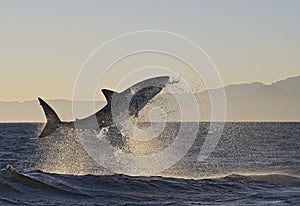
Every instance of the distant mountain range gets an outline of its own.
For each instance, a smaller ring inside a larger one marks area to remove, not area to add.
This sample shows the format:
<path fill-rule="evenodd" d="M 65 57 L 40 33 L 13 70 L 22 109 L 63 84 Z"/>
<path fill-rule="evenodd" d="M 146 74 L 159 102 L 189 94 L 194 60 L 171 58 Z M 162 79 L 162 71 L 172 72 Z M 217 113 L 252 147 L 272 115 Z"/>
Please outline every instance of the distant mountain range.
<path fill-rule="evenodd" d="M 262 83 L 258 82 L 247 84 L 243 84 L 231 85 L 224 87 L 226 95 L 227 107 L 227 120 L 232 121 L 300 121 L 300 76 L 294 77 L 275 82 L 270 85 L 266 85 Z M 210 94 L 219 96 L 220 88 L 215 90 L 210 90 Z M 198 99 L 201 100 L 205 96 L 205 92 L 199 94 Z"/>
<path fill-rule="evenodd" d="M 226 121 L 300 121 L 300 76 L 298 76 L 275 82 L 270 85 L 266 85 L 259 82 L 255 82 L 247 84 L 241 84 L 231 85 L 224 87 L 227 100 Z M 0 122 L 41 122 L 46 121 L 41 108 L 36 100 L 30 100 L 32 101 L 16 102 L 4 102 L 0 101 Z M 210 104 L 209 95 L 219 98 L 221 90 L 221 88 L 210 90 L 195 94 L 197 100 L 200 106 L 201 119 L 205 121 L 210 119 Z M 55 108 L 62 120 L 72 120 L 72 102 L 69 100 L 47 100 Z M 176 100 L 167 94 L 164 94 L 159 96 L 160 102 L 164 102 L 163 106 L 167 111 L 168 117 L 170 121 L 176 121 L 179 119 L 178 114 L 180 113 L 176 107 L 176 102 L 171 102 Z M 82 106 L 83 109 L 79 115 L 79 117 L 83 117 L 93 112 L 85 109 L 88 105 L 95 104 L 92 102 L 79 102 Z M 95 110 L 99 108 L 106 103 L 104 102 L 96 102 Z M 157 99 L 153 101 L 153 105 L 158 104 L 162 107 L 162 103 L 157 103 Z M 146 107 L 144 113 L 148 113 Z"/>

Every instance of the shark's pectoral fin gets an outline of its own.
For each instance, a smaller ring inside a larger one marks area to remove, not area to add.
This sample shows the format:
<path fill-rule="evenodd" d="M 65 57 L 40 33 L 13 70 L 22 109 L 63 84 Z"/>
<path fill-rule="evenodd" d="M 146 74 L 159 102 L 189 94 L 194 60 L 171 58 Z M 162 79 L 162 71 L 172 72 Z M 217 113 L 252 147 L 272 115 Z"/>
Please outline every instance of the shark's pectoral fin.
<path fill-rule="evenodd" d="M 136 92 L 132 97 L 129 103 L 129 115 L 131 116 L 138 117 L 139 111 L 141 111 L 147 104 L 151 102 L 152 98 L 153 98 L 162 91 L 162 87 L 153 86 L 149 86 L 144 88 L 143 88 Z"/>
<path fill-rule="evenodd" d="M 113 147 L 121 148 L 125 146 L 125 141 L 122 134 L 118 128 L 117 126 L 112 126 L 108 128 L 107 135 L 107 139 Z"/>
<path fill-rule="evenodd" d="M 58 116 L 55 112 L 45 101 L 38 97 L 39 102 L 42 107 L 46 117 L 47 121 L 46 125 L 43 129 L 40 135 L 39 134 L 39 138 L 41 138 L 49 135 L 56 131 L 56 129 L 60 126 L 61 122 L 61 121 Z"/>
<path fill-rule="evenodd" d="M 140 112 L 137 111 L 134 116 L 134 118 L 138 118 L 138 113 Z"/>

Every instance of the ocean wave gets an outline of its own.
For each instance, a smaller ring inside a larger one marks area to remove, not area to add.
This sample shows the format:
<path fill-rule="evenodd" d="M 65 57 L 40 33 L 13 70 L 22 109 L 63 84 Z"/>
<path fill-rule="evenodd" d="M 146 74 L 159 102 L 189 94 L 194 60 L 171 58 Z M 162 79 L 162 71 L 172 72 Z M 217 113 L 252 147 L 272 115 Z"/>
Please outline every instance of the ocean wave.
<path fill-rule="evenodd" d="M 228 123 L 225 128 L 224 133 L 214 152 L 204 161 L 196 161 L 202 145 L 203 135 L 201 128 L 195 144 L 183 159 L 157 176 L 128 176 L 107 171 L 86 153 L 81 144 L 76 139 L 69 137 L 54 137 L 37 140 L 29 139 L 35 134 L 37 126 L 30 124 L 25 125 L 21 124 L 5 125 L 0 125 L 3 132 L 7 134 L 0 142 L 3 146 L 0 152 L 0 169 L 5 168 L 0 173 L 0 205 L 296 205 L 300 205 L 299 151 L 299 124 Z M 3 168 L 9 163 L 15 166 L 15 170 L 11 167 Z"/>
<path fill-rule="evenodd" d="M 24 173 L 19 173 L 9 166 L 1 171 L 0 180 L 0 190 L 1 188 L 0 202 L 6 202 L 6 204 L 33 204 L 29 199 L 43 201 L 43 197 L 48 201 L 61 204 L 65 201 L 81 201 L 85 203 L 90 202 L 104 201 L 112 204 L 121 201 L 129 204 L 133 204 L 141 201 L 146 202 L 154 201 L 159 204 L 172 204 L 175 200 L 187 202 L 199 202 L 208 204 L 221 202 L 226 203 L 234 202 L 238 204 L 250 197 L 253 202 L 256 199 L 261 201 L 261 194 L 268 201 L 276 201 L 280 195 L 284 201 L 299 201 L 299 192 L 295 192 L 294 196 L 289 193 L 289 199 L 285 199 L 284 192 L 287 188 L 300 188 L 300 177 L 291 175 L 270 173 L 262 174 L 233 174 L 216 177 L 198 179 L 173 177 L 155 176 L 129 176 L 120 174 L 108 175 L 68 175 L 42 172 L 38 170 Z"/>

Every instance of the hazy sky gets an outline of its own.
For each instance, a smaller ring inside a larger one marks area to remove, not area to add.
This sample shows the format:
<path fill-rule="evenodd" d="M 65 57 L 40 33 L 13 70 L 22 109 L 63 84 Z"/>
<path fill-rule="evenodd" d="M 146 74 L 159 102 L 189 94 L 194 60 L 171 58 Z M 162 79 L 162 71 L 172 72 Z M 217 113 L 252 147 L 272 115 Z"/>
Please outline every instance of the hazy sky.
<path fill-rule="evenodd" d="M 51 99 L 58 98 L 72 98 L 74 83 L 81 66 L 90 53 L 103 43 L 121 34 L 137 30 L 152 29 L 170 31 L 183 35 L 194 41 L 204 49 L 214 62 L 225 85 L 236 83 L 259 81 L 268 83 L 291 76 L 300 75 L 300 57 L 300 1 L 277 0 L 264 0 L 232 1 L 228 0 L 190 1 L 153 1 L 125 1 L 64 1 L 60 0 L 42 1 L 2 0 L 0 8 L 0 24 L 1 28 L 0 37 L 0 99 L 5 101 L 34 99 L 38 96 Z"/>

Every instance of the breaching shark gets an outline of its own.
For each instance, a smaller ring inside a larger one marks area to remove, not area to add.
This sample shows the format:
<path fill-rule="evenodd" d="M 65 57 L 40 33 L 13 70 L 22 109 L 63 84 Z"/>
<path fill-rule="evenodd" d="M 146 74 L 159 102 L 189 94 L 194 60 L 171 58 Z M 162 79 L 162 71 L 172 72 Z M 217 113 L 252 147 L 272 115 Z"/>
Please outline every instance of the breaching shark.
<path fill-rule="evenodd" d="M 98 130 L 105 127 L 108 127 L 114 124 L 114 117 L 121 114 L 124 110 L 128 112 L 128 116 L 137 117 L 140 110 L 142 110 L 152 98 L 159 94 L 169 81 L 170 78 L 167 76 L 159 76 L 142 81 L 137 83 L 132 86 L 121 92 L 112 91 L 107 89 L 103 89 L 101 90 L 105 97 L 107 102 L 105 106 L 95 113 L 85 118 L 81 119 L 76 119 L 75 121 L 65 122 L 61 121 L 59 117 L 56 113 L 42 98 L 38 97 L 39 102 L 42 107 L 46 117 L 47 122 L 42 131 L 38 137 L 39 138 L 45 137 L 50 135 L 56 131 L 59 128 L 68 127 L 66 128 L 89 129 Z"/>

